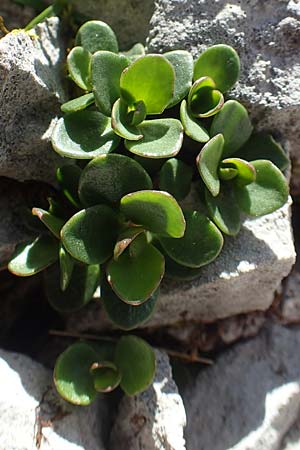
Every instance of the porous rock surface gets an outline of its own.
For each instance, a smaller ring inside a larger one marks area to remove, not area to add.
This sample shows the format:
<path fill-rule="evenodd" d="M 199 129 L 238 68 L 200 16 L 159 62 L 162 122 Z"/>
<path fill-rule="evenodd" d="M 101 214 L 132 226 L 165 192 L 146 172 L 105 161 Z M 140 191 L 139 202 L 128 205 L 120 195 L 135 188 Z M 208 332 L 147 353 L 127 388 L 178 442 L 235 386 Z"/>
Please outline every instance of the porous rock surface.
<path fill-rule="evenodd" d="M 168 357 L 165 353 L 155 350 L 157 367 L 154 382 L 145 392 L 133 397 L 123 397 L 120 403 L 118 413 L 111 434 L 110 450 L 185 450 L 185 441 L 183 435 L 183 431 L 186 424 L 186 418 L 184 406 L 176 385 L 172 377 L 172 371 L 170 366 Z"/>
<path fill-rule="evenodd" d="M 279 138 L 283 137 L 289 141 L 291 153 L 294 164 L 294 174 L 292 182 L 294 191 L 300 190 L 300 129 L 299 125 L 300 103 L 300 6 L 299 0 L 270 0 L 266 1 L 256 0 L 156 0 L 148 40 L 148 52 L 159 52 L 181 48 L 190 50 L 195 57 L 209 45 L 223 43 L 233 46 L 241 57 L 241 77 L 239 83 L 229 95 L 240 100 L 250 111 L 252 119 L 259 129 L 271 131 L 274 136 Z"/>
<path fill-rule="evenodd" d="M 295 450 L 300 448 L 299 434 L 300 382 L 300 363 L 298 351 L 300 340 L 300 328 L 287 328 L 276 324 L 272 324 L 262 331 L 259 336 L 247 342 L 241 343 L 221 355 L 212 366 L 201 370 L 195 378 L 188 382 L 182 393 L 187 415 L 187 426 L 186 430 L 187 448 L 193 450 Z M 286 440 L 282 442 L 286 434 Z"/>
<path fill-rule="evenodd" d="M 0 176 L 10 177 L 20 181 L 33 179 L 51 182 L 54 180 L 55 169 L 62 160 L 51 148 L 50 142 L 51 130 L 55 122 L 55 115 L 60 112 L 60 103 L 65 100 L 62 82 L 61 65 L 64 57 L 63 42 L 60 36 L 60 29 L 59 18 L 50 18 L 36 27 L 30 35 L 24 31 L 11 32 L 0 40 L 0 84 L 1 88 L 0 103 Z"/>
<path fill-rule="evenodd" d="M 0 350 L 0 450 L 104 450 L 101 435 L 102 418 L 105 417 L 105 406 L 103 401 L 97 401 L 91 406 L 84 408 L 75 407 L 58 398 L 54 391 L 51 372 L 26 356 Z"/>

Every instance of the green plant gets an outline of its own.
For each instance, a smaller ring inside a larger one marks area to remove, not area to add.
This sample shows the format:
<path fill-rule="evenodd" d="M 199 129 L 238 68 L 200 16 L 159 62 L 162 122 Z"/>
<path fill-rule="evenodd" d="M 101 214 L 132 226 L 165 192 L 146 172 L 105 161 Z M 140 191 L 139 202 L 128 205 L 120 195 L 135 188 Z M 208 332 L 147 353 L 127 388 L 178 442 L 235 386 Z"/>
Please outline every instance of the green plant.
<path fill-rule="evenodd" d="M 101 286 L 101 301 L 108 316 L 117 327 L 127 331 L 139 326 L 149 318 L 155 306 L 164 274 L 177 279 L 192 279 L 199 276 L 203 266 L 213 261 L 220 254 L 223 244 L 223 234 L 236 235 L 240 229 L 242 213 L 257 217 L 275 211 L 287 201 L 288 187 L 282 172 L 289 164 L 283 149 L 268 134 L 255 134 L 246 110 L 238 101 L 227 99 L 226 94 L 238 80 L 240 67 L 238 54 L 228 45 L 216 45 L 205 50 L 194 63 L 191 54 L 182 50 L 171 51 L 162 55 L 146 54 L 142 44 L 137 44 L 127 52 L 119 52 L 116 36 L 108 25 L 99 21 L 90 21 L 79 27 L 74 46 L 67 57 L 68 74 L 82 94 L 61 106 L 65 115 L 59 119 L 52 135 L 53 148 L 58 154 L 76 161 L 57 170 L 57 179 L 61 189 L 55 198 L 49 199 L 49 209 L 33 208 L 32 212 L 46 227 L 34 241 L 19 247 L 9 264 L 9 270 L 19 276 L 30 276 L 45 269 L 45 285 L 49 302 L 58 311 L 67 313 L 80 309 L 91 300 L 97 286 Z M 152 380 L 155 366 L 153 353 L 148 344 L 135 336 L 124 336 L 118 343 L 97 345 L 85 342 L 74 344 L 59 357 L 55 369 L 55 383 L 62 396 L 73 403 L 89 404 L 98 392 L 107 392 L 120 385 L 129 396 L 145 389 Z M 184 201 L 192 187 L 199 193 L 194 209 L 184 208 Z"/>

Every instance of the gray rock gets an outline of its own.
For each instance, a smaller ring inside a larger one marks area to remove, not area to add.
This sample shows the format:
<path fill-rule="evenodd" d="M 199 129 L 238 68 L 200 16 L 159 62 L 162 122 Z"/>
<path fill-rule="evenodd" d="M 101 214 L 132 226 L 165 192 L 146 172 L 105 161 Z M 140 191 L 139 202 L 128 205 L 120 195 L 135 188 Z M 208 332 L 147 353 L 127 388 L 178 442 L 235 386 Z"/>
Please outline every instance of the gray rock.
<path fill-rule="evenodd" d="M 238 314 L 254 311 L 263 311 L 269 308 L 274 298 L 274 294 L 284 277 L 288 275 L 295 261 L 295 253 L 289 215 L 289 207 L 287 203 L 283 208 L 269 215 L 256 219 L 246 219 L 238 236 L 234 238 L 226 238 L 224 247 L 220 255 L 214 262 L 203 268 L 199 278 L 190 282 L 181 282 L 165 279 L 162 284 L 160 296 L 153 315 L 145 325 L 150 327 L 171 325 L 183 321 L 190 321 L 211 322 Z M 96 331 L 108 328 L 109 324 L 101 308 L 100 302 L 95 303 L 88 308 L 77 314 L 72 315 L 68 324 L 69 329 L 79 331 L 92 330 Z"/>
<path fill-rule="evenodd" d="M 61 65 L 64 55 L 63 44 L 60 34 L 59 19 L 51 18 L 36 27 L 31 35 L 23 31 L 18 31 L 10 33 L 0 40 L 0 80 L 1 90 L 0 113 L 0 175 L 16 179 L 20 181 L 34 179 L 52 182 L 54 178 L 55 169 L 62 160 L 52 149 L 49 140 L 56 116 L 59 112 L 60 103 L 65 100 L 61 77 Z"/>
<path fill-rule="evenodd" d="M 184 407 L 176 385 L 172 377 L 172 373 L 168 358 L 166 354 L 156 350 L 157 368 L 154 382 L 150 388 L 142 394 L 132 397 L 125 397 L 121 400 L 118 413 L 111 434 L 111 445 L 110 450 L 185 450 L 185 442 L 183 436 L 183 431 L 186 424 L 186 417 Z"/>
<path fill-rule="evenodd" d="M 261 332 L 259 336 L 247 342 L 241 343 L 221 355 L 211 367 L 202 370 L 181 391 L 186 409 L 187 417 L 186 439 L 188 450 L 267 450 L 279 450 L 284 436 L 299 416 L 300 398 L 300 363 L 298 351 L 300 343 L 300 327 L 291 329 L 278 325 L 272 324 Z M 297 439 L 294 432 L 294 438 L 290 437 L 290 441 Z M 296 449 L 288 446 L 286 450 Z"/>
<path fill-rule="evenodd" d="M 89 407 L 81 408 L 70 405 L 58 398 L 54 391 L 51 372 L 29 358 L 25 356 L 0 350 L 0 357 L 0 450 L 7 450 L 55 450 L 103 450 L 104 448 L 101 437 L 101 418 L 105 417 L 106 409 L 103 401 L 98 401 Z"/>
<path fill-rule="evenodd" d="M 154 9 L 154 0 L 146 0 L 142 1 L 136 0 L 120 0 L 117 2 L 114 0 L 87 0 L 83 3 L 82 0 L 72 0 L 76 10 L 86 19 L 97 19 L 106 22 L 112 27 L 118 38 L 118 41 L 121 49 L 126 50 L 128 49 L 137 42 L 144 42 L 148 34 L 150 25 L 149 22 L 152 16 Z"/>
<path fill-rule="evenodd" d="M 156 0 L 155 11 L 151 20 L 151 27 L 148 40 L 148 50 L 160 52 L 177 48 L 184 48 L 191 51 L 194 57 L 209 45 L 220 43 L 231 45 L 237 50 L 241 59 L 241 79 L 237 86 L 230 94 L 244 103 L 251 112 L 251 116 L 258 129 L 270 131 L 277 137 L 284 137 L 290 141 L 291 153 L 294 165 L 293 190 L 300 189 L 300 129 L 299 125 L 300 101 L 300 49 L 299 45 L 300 35 L 300 13 L 299 2 L 295 0 L 245 0 L 235 1 L 219 0 L 213 2 L 209 0 Z"/>

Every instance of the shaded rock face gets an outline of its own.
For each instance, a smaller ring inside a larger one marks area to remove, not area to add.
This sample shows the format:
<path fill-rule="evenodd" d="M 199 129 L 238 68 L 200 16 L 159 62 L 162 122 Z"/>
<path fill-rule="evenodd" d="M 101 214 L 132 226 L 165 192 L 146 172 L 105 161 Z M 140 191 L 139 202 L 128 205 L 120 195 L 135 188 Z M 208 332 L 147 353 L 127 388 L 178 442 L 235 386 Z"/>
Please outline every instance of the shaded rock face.
<path fill-rule="evenodd" d="M 34 11 L 31 7 L 27 6 L 22 6 L 17 4 L 11 0 L 1 0 L 0 9 L 0 16 L 2 16 L 6 27 L 9 31 L 26 26 L 34 16 Z M 0 30 L 0 38 L 2 36 Z"/>
<path fill-rule="evenodd" d="M 148 34 L 150 25 L 149 24 L 151 18 L 154 11 L 154 0 L 146 0 L 142 1 L 138 0 L 102 0 L 98 1 L 92 0 L 87 0 L 83 2 L 82 0 L 73 0 L 74 7 L 85 19 L 101 20 L 108 23 L 112 27 L 118 38 L 119 43 L 121 50 L 127 50 L 131 46 L 137 42 L 144 42 Z"/>
<path fill-rule="evenodd" d="M 120 403 L 119 408 L 111 434 L 110 450 L 185 450 L 185 442 L 183 436 L 183 432 L 186 422 L 186 418 L 184 406 L 176 385 L 172 377 L 172 372 L 168 357 L 165 353 L 155 350 L 157 367 L 155 378 L 151 387 L 141 394 L 133 397 L 124 397 Z"/>
<path fill-rule="evenodd" d="M 0 414 L 1 418 L 0 429 L 0 446 L 1 450 L 49 450 L 104 450 L 101 435 L 102 420 L 106 414 L 106 407 L 103 401 L 96 401 L 92 406 L 85 408 L 74 407 L 58 397 L 53 387 L 52 373 L 39 364 L 25 356 L 0 350 Z"/>
<path fill-rule="evenodd" d="M 209 45 L 223 43 L 233 46 L 241 57 L 241 76 L 239 84 L 228 95 L 240 100 L 250 111 L 252 118 L 258 129 L 269 131 L 277 138 L 288 140 L 294 165 L 292 185 L 294 191 L 300 189 L 300 129 L 299 125 L 300 103 L 300 10 L 299 3 L 293 0 L 270 0 L 266 1 L 254 0 L 220 0 L 212 2 L 208 0 L 157 0 L 148 40 L 148 51 L 160 52 L 178 48 L 190 50 L 195 57 Z"/>
<path fill-rule="evenodd" d="M 298 352 L 300 341 L 300 328 L 287 328 L 274 324 L 270 325 L 262 331 L 259 336 L 249 341 L 237 345 L 220 356 L 212 367 L 201 370 L 195 378 L 188 383 L 182 393 L 187 415 L 187 426 L 186 430 L 187 448 L 191 450 L 273 450 L 296 448 L 290 446 L 296 442 L 299 435 L 299 428 L 297 424 L 293 427 L 294 422 L 299 420 L 300 396 L 300 362 Z M 281 444 L 284 437 L 289 430 L 285 444 Z"/>
<path fill-rule="evenodd" d="M 62 82 L 62 63 L 64 56 L 63 42 L 60 37 L 60 27 L 58 18 L 51 18 L 36 27 L 32 37 L 23 31 L 10 33 L 0 40 L 0 83 L 1 87 L 0 108 L 0 176 L 10 177 L 21 181 L 34 179 L 50 182 L 54 181 L 55 169 L 63 161 L 52 149 L 49 141 L 52 127 L 55 122 L 55 115 L 59 113 L 60 104 L 65 98 Z"/>

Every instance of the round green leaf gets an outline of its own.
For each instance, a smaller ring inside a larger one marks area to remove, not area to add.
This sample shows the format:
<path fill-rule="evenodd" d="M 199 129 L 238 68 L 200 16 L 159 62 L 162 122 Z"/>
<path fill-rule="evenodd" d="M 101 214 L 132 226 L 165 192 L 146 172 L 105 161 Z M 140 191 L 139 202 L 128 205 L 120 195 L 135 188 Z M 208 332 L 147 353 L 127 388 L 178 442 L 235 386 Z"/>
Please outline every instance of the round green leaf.
<path fill-rule="evenodd" d="M 242 159 L 238 158 L 227 158 L 222 161 L 222 163 L 221 167 L 224 168 L 232 168 L 237 170 L 235 181 L 238 185 L 239 186 L 243 186 L 251 183 L 255 181 L 256 177 L 256 172 L 254 166 L 250 163 Z"/>
<path fill-rule="evenodd" d="M 135 227 L 128 228 L 121 232 L 119 236 L 114 248 L 114 259 L 117 260 L 121 254 L 125 251 L 127 247 L 129 247 L 138 236 L 145 231 L 142 227 L 137 226 Z"/>
<path fill-rule="evenodd" d="M 185 227 L 185 222 L 183 213 L 180 207 L 174 198 L 169 193 L 161 191 L 152 191 L 140 191 L 126 195 L 122 198 L 120 207 L 123 214 L 135 223 L 143 226 L 150 231 L 161 235 L 179 238 L 184 235 Z"/>
<path fill-rule="evenodd" d="M 118 99 L 114 104 L 112 110 L 112 127 L 115 133 L 125 139 L 132 140 L 140 140 L 143 136 L 140 131 L 139 128 L 129 123 L 128 118 L 127 104 L 120 99 Z"/>
<path fill-rule="evenodd" d="M 147 114 L 146 107 L 143 101 L 142 100 L 138 102 L 129 107 L 128 108 L 129 113 L 128 114 L 130 124 L 134 125 L 138 125 L 145 120 Z"/>
<path fill-rule="evenodd" d="M 190 90 L 188 97 L 188 102 L 189 108 L 192 114 L 200 118 L 206 118 L 216 114 L 222 107 L 224 103 L 224 98 L 221 92 L 215 89 L 215 83 L 211 78 L 207 77 L 202 77 L 194 82 L 194 83 Z"/>
<path fill-rule="evenodd" d="M 184 211 L 184 214 L 186 222 L 186 230 L 184 235 L 181 239 L 165 238 L 160 238 L 160 242 L 167 254 L 178 263 L 188 267 L 197 268 L 208 264 L 214 260 L 219 254 L 223 245 L 223 239 L 222 235 L 218 229 L 208 218 L 198 211 Z"/>
<path fill-rule="evenodd" d="M 88 91 L 92 89 L 91 80 L 91 55 L 88 51 L 81 47 L 74 47 L 68 55 L 67 60 L 67 65 L 69 73 L 73 81 L 82 89 Z"/>
<path fill-rule="evenodd" d="M 82 173 L 79 184 L 79 195 L 82 202 L 85 206 L 90 206 L 102 203 L 117 203 L 124 195 L 140 190 L 152 188 L 152 182 L 150 177 L 140 164 L 129 157 L 117 154 L 112 154 L 104 156 L 100 156 L 89 163 L 85 168 Z"/>
<path fill-rule="evenodd" d="M 110 392 L 116 388 L 120 383 L 121 379 L 121 375 L 117 368 L 115 364 L 110 361 L 100 361 L 102 362 L 97 362 L 92 365 L 90 369 L 90 373 L 92 374 L 95 388 L 97 392 L 105 393 Z"/>
<path fill-rule="evenodd" d="M 288 158 L 281 145 L 275 141 L 271 135 L 262 133 L 253 134 L 243 147 L 239 149 L 235 156 L 250 161 L 262 159 L 265 160 L 270 160 L 274 164 L 282 171 L 286 169 L 289 166 L 290 162 Z"/>
<path fill-rule="evenodd" d="M 107 154 L 116 148 L 120 139 L 113 131 L 111 127 L 111 119 L 96 111 L 82 111 L 73 113 L 59 119 L 52 133 L 52 143 L 54 150 L 62 156 L 79 159 L 91 159 L 102 154 Z"/>
<path fill-rule="evenodd" d="M 155 363 L 155 355 L 151 347 L 143 340 L 135 336 L 125 336 L 121 338 L 116 347 L 115 356 L 115 362 L 122 375 L 122 379 L 120 385 L 121 387 L 127 395 L 135 395 L 143 391 L 149 387 L 153 380 L 155 373 L 156 364 Z"/>
<path fill-rule="evenodd" d="M 183 100 L 181 104 L 180 111 L 180 117 L 184 130 L 185 134 L 195 141 L 200 142 L 206 142 L 210 139 L 209 135 L 207 131 L 200 123 L 197 119 L 192 116 L 188 108 L 186 100 Z"/>
<path fill-rule="evenodd" d="M 85 49 L 91 53 L 94 53 L 100 50 L 105 50 L 116 53 L 118 52 L 118 43 L 115 34 L 111 28 L 105 23 L 101 21 L 92 20 L 84 23 L 79 29 L 76 36 L 76 45 L 82 46 Z"/>
<path fill-rule="evenodd" d="M 73 404 L 78 405 L 89 405 L 94 401 L 97 393 L 94 387 L 93 377 L 90 372 L 90 368 L 94 362 L 98 361 L 98 354 L 93 348 L 83 341 L 72 345 L 59 356 L 56 362 L 54 372 L 54 381 L 57 391 L 64 399 Z"/>
<path fill-rule="evenodd" d="M 234 194 L 233 187 L 228 185 L 226 181 L 222 186 L 219 195 L 215 197 L 212 196 L 208 189 L 205 190 L 205 195 L 206 203 L 210 216 L 214 222 L 220 229 L 225 234 L 234 236 L 237 235 L 240 230 L 241 225 L 240 210 L 237 200 Z"/>
<path fill-rule="evenodd" d="M 171 158 L 165 162 L 161 169 L 159 179 L 159 187 L 162 191 L 166 191 L 170 193 L 178 201 L 183 200 L 188 194 L 190 190 L 193 173 L 192 168 L 183 162 L 175 158 Z"/>
<path fill-rule="evenodd" d="M 98 205 L 80 211 L 73 216 L 64 226 L 61 231 L 61 236 L 63 244 L 67 251 L 76 259 L 87 264 L 102 264 L 113 254 L 114 245 L 118 235 L 118 228 L 119 226 L 117 214 L 109 207 L 105 205 Z"/>
<path fill-rule="evenodd" d="M 71 113 L 80 111 L 84 110 L 89 106 L 94 103 L 95 99 L 94 100 L 94 95 L 93 93 L 89 93 L 71 100 L 65 103 L 61 106 L 61 111 L 65 113 Z"/>
<path fill-rule="evenodd" d="M 147 55 L 138 59 L 127 68 L 123 72 L 120 79 L 121 96 L 128 105 L 132 105 L 137 102 L 142 100 L 146 106 L 147 114 L 161 114 L 173 98 L 175 75 L 174 70 L 171 64 L 167 59 L 160 55 Z"/>
<path fill-rule="evenodd" d="M 92 298 L 94 293 L 100 282 L 100 269 L 99 265 L 86 265 L 74 264 L 72 273 L 67 275 L 70 277 L 64 291 L 61 288 L 59 265 L 55 265 L 46 270 L 44 280 L 47 299 L 52 307 L 56 310 L 62 313 L 68 313 L 76 311 L 80 309 L 88 303 Z"/>
<path fill-rule="evenodd" d="M 61 291 L 65 291 L 69 285 L 70 283 L 74 267 L 75 261 L 71 256 L 65 249 L 61 243 L 60 244 L 59 254 L 60 272 L 60 287 Z"/>
<path fill-rule="evenodd" d="M 241 209 L 247 214 L 256 217 L 271 213 L 283 206 L 286 202 L 288 198 L 288 186 L 285 178 L 281 172 L 272 162 L 263 160 L 250 161 L 256 171 L 256 179 L 254 182 L 243 187 L 236 187 L 236 196 Z"/>
<path fill-rule="evenodd" d="M 148 120 L 139 125 L 139 130 L 143 137 L 141 140 L 135 141 L 126 140 L 125 143 L 126 148 L 131 152 L 137 155 L 148 158 L 166 158 L 174 156 L 180 151 L 183 140 L 183 128 L 180 121 L 176 119 L 157 119 L 153 120 Z"/>
<path fill-rule="evenodd" d="M 193 60 L 192 56 L 188 51 L 182 50 L 176 50 L 165 53 L 163 56 L 171 63 L 175 73 L 175 80 L 173 97 L 171 101 L 168 105 L 168 108 L 172 107 L 180 102 L 187 94 L 192 84 L 193 70 Z"/>
<path fill-rule="evenodd" d="M 210 47 L 200 55 L 195 63 L 194 70 L 194 80 L 207 76 L 213 79 L 216 85 L 216 88 L 222 92 L 226 92 L 234 86 L 239 77 L 240 65 L 239 56 L 233 48 L 227 45 L 219 44 Z"/>
<path fill-rule="evenodd" d="M 128 65 L 128 61 L 124 56 L 106 51 L 100 51 L 93 54 L 91 66 L 93 90 L 97 106 L 103 114 L 110 117 L 113 104 L 120 96 L 120 77 L 122 72 Z"/>
<path fill-rule="evenodd" d="M 196 161 L 199 172 L 205 184 L 213 196 L 218 196 L 220 189 L 220 183 L 218 171 L 220 162 L 222 155 L 224 144 L 224 139 L 221 133 L 214 137 L 203 147 L 198 156 Z"/>
<path fill-rule="evenodd" d="M 41 208 L 34 208 L 33 207 L 32 212 L 33 215 L 38 217 L 41 221 L 51 232 L 55 237 L 60 238 L 60 231 L 65 221 L 44 210 Z"/>
<path fill-rule="evenodd" d="M 82 170 L 78 166 L 73 164 L 69 164 L 58 168 L 56 173 L 56 177 L 59 184 L 65 196 L 70 202 L 74 207 L 80 207 L 80 201 L 78 195 L 78 189 L 79 181 Z"/>
<path fill-rule="evenodd" d="M 126 303 L 118 298 L 116 294 L 112 290 L 107 288 L 103 289 L 101 285 L 101 297 L 104 308 L 109 318 L 113 323 L 114 325 L 123 330 L 131 330 L 146 322 L 152 314 L 157 300 L 158 298 L 159 290 L 156 290 L 148 300 L 138 306 L 134 306 Z"/>
<path fill-rule="evenodd" d="M 54 237 L 47 235 L 41 235 L 32 242 L 22 244 L 18 245 L 8 265 L 8 270 L 15 275 L 24 277 L 34 275 L 43 270 L 55 262 L 58 258 L 58 242 Z"/>
<path fill-rule="evenodd" d="M 144 45 L 140 43 L 136 43 L 132 48 L 127 51 L 123 51 L 122 54 L 131 61 L 133 62 L 134 61 L 138 58 L 145 55 L 145 49 Z"/>
<path fill-rule="evenodd" d="M 215 115 L 212 123 L 210 133 L 212 137 L 220 133 L 223 134 L 224 141 L 223 157 L 229 156 L 237 151 L 249 138 L 253 129 L 248 113 L 244 106 L 234 100 L 227 100 L 219 113 Z"/>
<path fill-rule="evenodd" d="M 220 180 L 228 181 L 236 177 L 238 173 L 238 171 L 236 168 L 230 167 L 224 167 L 220 166 L 219 169 L 219 174 Z"/>
<path fill-rule="evenodd" d="M 202 267 L 198 268 L 193 268 L 181 265 L 176 262 L 165 253 L 164 252 L 165 262 L 165 277 L 166 277 L 179 281 L 190 281 L 196 279 L 201 275 Z"/>
<path fill-rule="evenodd" d="M 139 305 L 150 298 L 152 294 L 156 291 L 163 277 L 165 268 L 164 259 L 161 253 L 151 244 L 145 244 L 142 250 L 135 256 L 131 256 L 128 250 L 120 255 L 117 261 L 112 259 L 107 266 L 107 278 L 112 288 L 119 298 L 125 302 L 132 305 Z"/>

